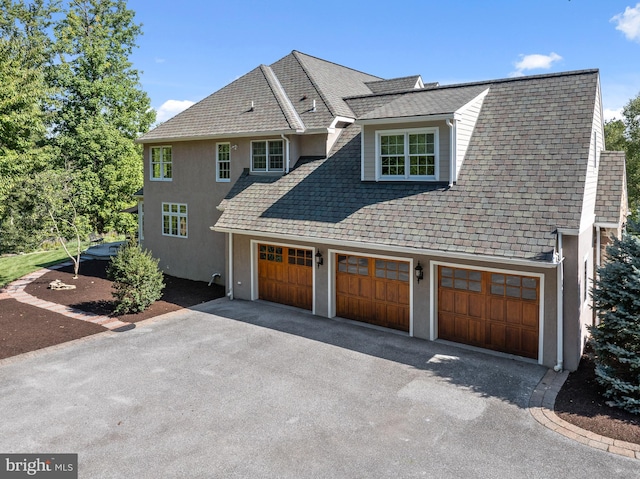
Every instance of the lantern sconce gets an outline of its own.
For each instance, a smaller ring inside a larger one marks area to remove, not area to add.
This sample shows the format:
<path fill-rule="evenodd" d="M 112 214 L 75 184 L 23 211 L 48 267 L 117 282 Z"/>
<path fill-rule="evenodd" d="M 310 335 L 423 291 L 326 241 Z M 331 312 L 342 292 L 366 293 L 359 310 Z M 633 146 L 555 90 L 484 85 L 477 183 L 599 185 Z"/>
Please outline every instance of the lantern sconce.
<path fill-rule="evenodd" d="M 315 261 L 318 268 L 322 265 L 323 265 L 323 257 L 321 252 L 319 251 L 318 250 L 315 256 Z"/>
<path fill-rule="evenodd" d="M 415 273 L 417 280 L 418 284 L 424 277 L 423 267 L 420 264 L 420 262 L 418 262 L 416 267 L 415 268 Z"/>

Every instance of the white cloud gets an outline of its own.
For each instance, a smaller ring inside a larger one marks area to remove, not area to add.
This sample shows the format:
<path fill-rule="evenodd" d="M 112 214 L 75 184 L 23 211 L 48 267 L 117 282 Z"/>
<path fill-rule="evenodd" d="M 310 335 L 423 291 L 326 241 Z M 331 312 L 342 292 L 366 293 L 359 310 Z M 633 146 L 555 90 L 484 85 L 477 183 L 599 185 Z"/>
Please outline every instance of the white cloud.
<path fill-rule="evenodd" d="M 160 64 L 165 62 L 166 60 L 163 58 L 155 58 L 155 63 L 156 63 Z"/>
<path fill-rule="evenodd" d="M 627 6 L 624 12 L 612 17 L 610 21 L 616 24 L 616 29 L 624 33 L 626 38 L 631 41 L 636 41 L 640 42 L 640 2 L 633 8 Z"/>
<path fill-rule="evenodd" d="M 622 110 L 624 109 L 620 108 L 615 110 L 611 109 L 604 109 L 603 115 L 605 121 L 618 120 L 619 120 L 623 119 Z"/>
<path fill-rule="evenodd" d="M 156 121 L 159 123 L 163 122 L 169 119 L 193 105 L 195 102 L 187 100 L 166 100 L 157 110 L 157 114 Z"/>
<path fill-rule="evenodd" d="M 561 56 L 553 52 L 548 55 L 536 54 L 524 55 L 520 55 L 520 60 L 515 63 L 516 71 L 511 73 L 512 77 L 522 76 L 526 70 L 548 69 L 551 68 L 552 64 L 563 59 Z"/>

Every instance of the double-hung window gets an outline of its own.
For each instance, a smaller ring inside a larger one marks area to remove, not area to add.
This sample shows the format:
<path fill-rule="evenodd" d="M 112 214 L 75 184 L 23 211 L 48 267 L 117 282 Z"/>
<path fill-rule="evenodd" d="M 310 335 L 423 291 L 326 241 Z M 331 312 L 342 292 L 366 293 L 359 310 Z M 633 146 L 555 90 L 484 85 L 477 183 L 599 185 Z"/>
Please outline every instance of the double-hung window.
<path fill-rule="evenodd" d="M 182 237 L 186 238 L 188 235 L 188 227 L 187 204 L 168 203 L 162 203 L 163 235 L 169 236 Z"/>
<path fill-rule="evenodd" d="M 252 167 L 252 171 L 266 172 L 275 171 L 284 172 L 284 144 L 283 140 L 270 140 L 268 141 L 255 141 L 251 142 Z"/>
<path fill-rule="evenodd" d="M 218 143 L 216 146 L 216 180 L 219 182 L 230 182 L 230 143 Z"/>
<path fill-rule="evenodd" d="M 151 180 L 160 180 L 171 181 L 172 177 L 172 151 L 171 146 L 159 146 L 150 148 L 151 166 Z"/>
<path fill-rule="evenodd" d="M 377 164 L 378 178 L 382 180 L 432 180 L 436 179 L 438 167 L 438 128 L 423 128 L 419 129 L 384 131 L 378 132 L 376 138 Z"/>

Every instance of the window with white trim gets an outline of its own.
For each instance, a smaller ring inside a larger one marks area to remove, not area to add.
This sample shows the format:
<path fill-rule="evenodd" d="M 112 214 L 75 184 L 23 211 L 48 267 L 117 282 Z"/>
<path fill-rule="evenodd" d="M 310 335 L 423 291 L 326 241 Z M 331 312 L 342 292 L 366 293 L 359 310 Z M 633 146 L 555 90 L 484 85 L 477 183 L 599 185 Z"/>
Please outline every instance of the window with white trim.
<path fill-rule="evenodd" d="M 171 146 L 159 146 L 150 148 L 151 176 L 151 180 L 160 180 L 171 181 L 172 177 L 172 150 Z"/>
<path fill-rule="evenodd" d="M 168 236 L 182 237 L 186 238 L 188 235 L 188 226 L 187 205 L 185 204 L 171 203 L 162 203 L 162 213 L 163 235 Z"/>
<path fill-rule="evenodd" d="M 271 140 L 267 141 L 251 141 L 251 154 L 252 158 L 251 167 L 252 171 L 262 172 L 277 171 L 281 172 L 284 171 L 284 144 L 283 140 Z"/>
<path fill-rule="evenodd" d="M 422 128 L 418 129 L 379 131 L 376 136 L 376 158 L 378 178 L 382 180 L 436 180 L 438 171 L 438 128 Z"/>
<path fill-rule="evenodd" d="M 216 143 L 216 180 L 219 182 L 230 182 L 230 143 Z"/>

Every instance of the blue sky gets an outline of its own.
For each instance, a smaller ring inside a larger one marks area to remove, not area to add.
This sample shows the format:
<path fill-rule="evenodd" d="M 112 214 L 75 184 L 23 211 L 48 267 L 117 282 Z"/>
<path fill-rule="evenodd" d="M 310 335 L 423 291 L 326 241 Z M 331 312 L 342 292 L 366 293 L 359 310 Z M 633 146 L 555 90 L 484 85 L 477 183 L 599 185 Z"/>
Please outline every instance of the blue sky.
<path fill-rule="evenodd" d="M 295 50 L 385 78 L 420 74 L 424 81 L 445 84 L 594 68 L 600 69 L 605 117 L 610 118 L 640 92 L 640 2 L 623 0 L 514 0 L 404 1 L 385 2 L 350 0 L 297 1 L 189 0 L 129 0 L 128 6 L 136 12 L 136 21 L 143 24 L 143 34 L 131 59 L 141 74 L 142 87 L 148 93 L 161 122 L 261 64 L 270 64 Z"/>

